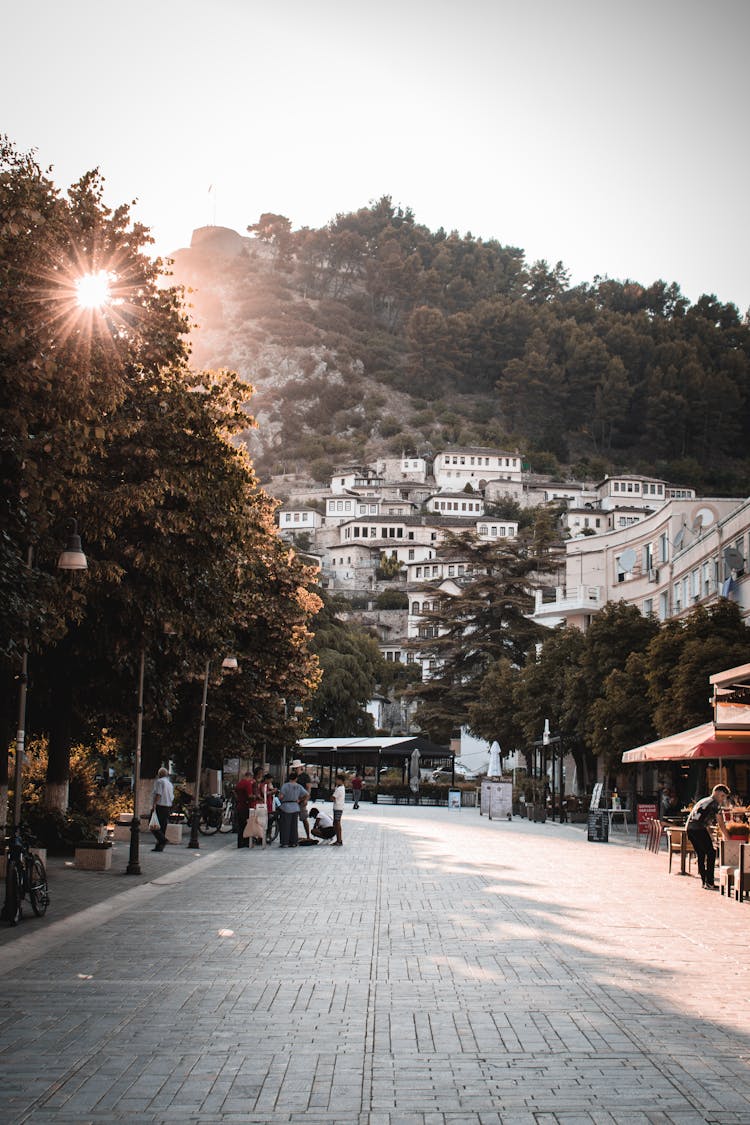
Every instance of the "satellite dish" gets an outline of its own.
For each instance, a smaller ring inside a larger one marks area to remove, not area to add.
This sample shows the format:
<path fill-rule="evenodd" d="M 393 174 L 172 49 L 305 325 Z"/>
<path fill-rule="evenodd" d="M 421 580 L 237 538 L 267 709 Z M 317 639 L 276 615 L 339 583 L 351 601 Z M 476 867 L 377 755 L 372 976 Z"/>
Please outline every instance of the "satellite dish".
<path fill-rule="evenodd" d="M 727 568 L 738 572 L 743 570 L 745 561 L 741 552 L 735 547 L 729 546 L 724 549 L 723 553 L 725 564 Z"/>
<path fill-rule="evenodd" d="M 702 507 L 695 513 L 694 520 L 694 526 L 695 530 L 701 530 L 706 528 L 715 522 L 715 514 L 710 508 Z"/>
<path fill-rule="evenodd" d="M 636 552 L 633 548 L 627 548 L 620 556 L 619 561 L 621 571 L 627 573 L 632 571 L 635 566 L 637 557 Z"/>
<path fill-rule="evenodd" d="M 676 535 L 674 541 L 674 548 L 678 551 L 682 549 L 684 543 L 685 537 L 685 528 L 682 528 Z"/>

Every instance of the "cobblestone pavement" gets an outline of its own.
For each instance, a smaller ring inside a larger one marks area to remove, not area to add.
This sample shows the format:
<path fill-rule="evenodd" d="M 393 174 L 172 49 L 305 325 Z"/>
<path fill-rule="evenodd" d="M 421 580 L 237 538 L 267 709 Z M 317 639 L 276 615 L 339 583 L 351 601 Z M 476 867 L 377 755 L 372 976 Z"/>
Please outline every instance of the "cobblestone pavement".
<path fill-rule="evenodd" d="M 5 995 L 0 1022 L 0 1121 L 48 1123 L 297 1123 L 307 1125 L 744 1125 L 750 1124 L 750 908 L 702 891 L 698 879 L 667 874 L 667 858 L 612 844 L 591 844 L 573 827 L 486 821 L 476 811 L 364 806 L 344 813 L 345 848 L 245 851 L 220 846 L 194 863 L 173 860 L 160 876 L 54 922 L 54 905 L 43 925 L 22 923 L 0 950 Z"/>

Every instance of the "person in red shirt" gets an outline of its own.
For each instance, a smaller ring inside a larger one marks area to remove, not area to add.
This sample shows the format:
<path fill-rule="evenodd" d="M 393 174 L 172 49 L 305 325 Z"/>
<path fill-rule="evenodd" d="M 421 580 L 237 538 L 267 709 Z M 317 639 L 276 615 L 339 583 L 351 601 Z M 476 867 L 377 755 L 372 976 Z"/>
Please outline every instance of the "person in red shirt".
<path fill-rule="evenodd" d="M 351 782 L 353 801 L 353 808 L 358 809 L 363 786 L 363 780 L 358 769 L 355 775 Z"/>
<path fill-rule="evenodd" d="M 250 846 L 249 838 L 244 838 L 244 830 L 247 823 L 250 808 L 254 806 L 256 798 L 256 789 L 252 774 L 248 770 L 238 783 L 235 789 L 235 808 L 237 831 L 237 848 L 245 848 Z"/>

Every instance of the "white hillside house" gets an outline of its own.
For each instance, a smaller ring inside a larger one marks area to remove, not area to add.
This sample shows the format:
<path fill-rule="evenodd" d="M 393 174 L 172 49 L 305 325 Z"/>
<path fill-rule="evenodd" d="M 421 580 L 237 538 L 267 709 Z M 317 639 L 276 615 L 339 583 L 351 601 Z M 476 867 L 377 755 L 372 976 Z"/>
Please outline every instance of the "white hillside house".
<path fill-rule="evenodd" d="M 448 447 L 437 455 L 434 462 L 433 472 L 437 486 L 442 491 L 460 492 L 468 482 L 474 490 L 483 490 L 489 481 L 498 479 L 522 483 L 522 464 L 520 454 L 480 447 Z"/>

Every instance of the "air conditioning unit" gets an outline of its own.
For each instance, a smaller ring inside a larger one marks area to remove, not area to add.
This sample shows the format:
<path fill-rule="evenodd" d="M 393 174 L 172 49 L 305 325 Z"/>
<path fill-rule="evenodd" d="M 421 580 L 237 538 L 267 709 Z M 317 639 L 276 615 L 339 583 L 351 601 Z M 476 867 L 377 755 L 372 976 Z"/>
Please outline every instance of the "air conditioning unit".
<path fill-rule="evenodd" d="M 659 582 L 659 572 L 658 568 L 649 568 L 648 573 L 648 580 L 651 582 Z"/>

